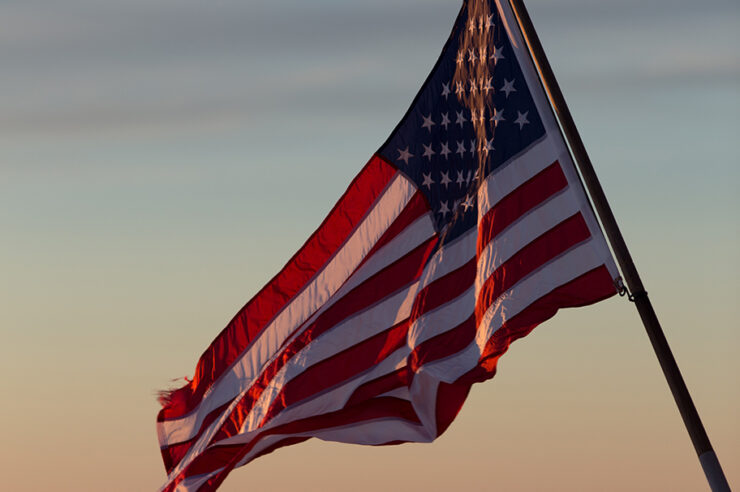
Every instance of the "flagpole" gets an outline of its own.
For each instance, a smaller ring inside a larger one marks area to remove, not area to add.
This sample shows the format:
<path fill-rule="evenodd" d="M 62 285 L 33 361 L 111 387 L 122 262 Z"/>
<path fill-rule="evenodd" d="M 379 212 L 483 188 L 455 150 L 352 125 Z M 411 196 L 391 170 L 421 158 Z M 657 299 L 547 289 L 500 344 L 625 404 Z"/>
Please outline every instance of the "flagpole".
<path fill-rule="evenodd" d="M 541 76 L 541 80 L 574 156 L 579 169 L 618 262 L 628 289 L 641 318 L 696 451 L 712 491 L 717 492 L 731 491 L 729 485 L 678 367 L 620 230 L 561 91 L 526 8 L 522 0 L 509 0 L 529 48 L 530 53 Z"/>

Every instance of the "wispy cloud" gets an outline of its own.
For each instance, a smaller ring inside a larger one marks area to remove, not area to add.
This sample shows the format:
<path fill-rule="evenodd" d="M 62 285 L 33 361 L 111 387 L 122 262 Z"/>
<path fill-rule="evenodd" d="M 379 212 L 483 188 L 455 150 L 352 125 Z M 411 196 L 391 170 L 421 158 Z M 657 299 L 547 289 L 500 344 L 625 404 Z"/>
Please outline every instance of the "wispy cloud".
<path fill-rule="evenodd" d="M 209 5 L 193 1 L 175 1 L 102 3 L 74 0 L 63 5 L 50 2 L 7 2 L 0 4 L 0 86 L 0 129 L 5 135 L 30 132 L 55 133 L 98 131 L 119 127 L 125 131 L 146 127 L 249 119 L 280 98 L 301 105 L 348 99 L 347 87 L 373 86 L 373 74 L 381 73 L 388 64 L 384 59 L 397 48 L 429 39 L 422 31 L 432 31 L 443 42 L 454 8 L 444 2 L 407 2 L 390 10 L 388 1 L 349 7 L 344 2 L 324 1 L 330 7 L 308 6 L 303 2 L 283 2 L 277 10 L 262 2 L 224 1 Z M 429 64 L 434 60 L 436 48 L 429 51 Z M 401 79 L 409 74 L 401 71 L 395 75 Z"/>
<path fill-rule="evenodd" d="M 75 134 L 105 131 L 133 132 L 187 126 L 218 129 L 219 125 L 248 125 L 285 108 L 333 108 L 337 111 L 371 111 L 387 97 L 403 105 L 431 66 L 446 37 L 458 6 L 458 2 L 415 0 L 399 4 L 390 0 L 358 3 L 335 0 L 269 2 L 226 0 L 206 3 L 194 0 L 131 0 L 124 2 L 15 0 L 0 2 L 0 133 L 7 138 L 17 135 Z M 559 75 L 572 87 L 618 84 L 656 84 L 738 80 L 740 65 L 736 52 L 740 22 L 735 1 L 713 0 L 700 4 L 686 0 L 606 2 L 533 0 L 528 4 Z M 591 50 L 574 49 L 587 42 Z M 424 51 L 424 60 L 410 55 Z"/>

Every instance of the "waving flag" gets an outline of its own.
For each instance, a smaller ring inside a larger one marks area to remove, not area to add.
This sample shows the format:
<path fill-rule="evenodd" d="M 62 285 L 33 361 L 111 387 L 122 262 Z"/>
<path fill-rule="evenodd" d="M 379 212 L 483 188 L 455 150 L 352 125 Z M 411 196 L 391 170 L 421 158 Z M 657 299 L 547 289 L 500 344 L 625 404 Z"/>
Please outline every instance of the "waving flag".
<path fill-rule="evenodd" d="M 233 469 L 280 447 L 316 437 L 325 440 L 374 445 L 432 441 L 447 429 L 461 407 L 472 384 L 493 377 L 498 359 L 514 341 L 563 308 L 590 304 L 615 294 L 618 272 L 587 199 L 508 4 L 496 1 L 466 0 L 440 58 L 401 122 L 360 172 L 323 223 L 281 271 L 236 315 L 200 358 L 191 383 L 165 395 L 156 427 L 168 477 L 163 490 L 214 490 Z"/>

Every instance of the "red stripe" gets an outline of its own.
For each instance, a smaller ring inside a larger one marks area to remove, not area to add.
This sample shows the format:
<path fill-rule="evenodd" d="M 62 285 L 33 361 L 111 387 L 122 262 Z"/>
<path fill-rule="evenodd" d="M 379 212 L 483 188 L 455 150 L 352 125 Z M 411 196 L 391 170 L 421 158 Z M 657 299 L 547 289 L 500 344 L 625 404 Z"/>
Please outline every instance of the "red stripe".
<path fill-rule="evenodd" d="M 590 237 L 590 232 L 580 212 L 572 216 L 543 234 L 520 250 L 494 271 L 492 275 L 486 279 L 476 301 L 476 308 L 477 320 L 481 318 L 496 299 L 521 279 L 560 254 Z"/>
<path fill-rule="evenodd" d="M 461 384 L 440 382 L 437 389 L 435 413 L 436 419 L 436 427 L 437 437 L 443 434 L 451 424 L 459 412 L 466 399 L 470 389 L 471 384 Z"/>
<path fill-rule="evenodd" d="M 489 242 L 520 217 L 559 191 L 567 187 L 567 181 L 557 161 L 521 185 L 497 203 L 484 217 L 479 225 L 478 248 L 479 255 Z M 443 304 L 456 298 L 473 285 L 477 271 L 477 259 L 473 258 L 459 269 L 435 281 L 420 292 L 412 317 L 413 320 Z M 499 276 L 504 277 L 506 272 L 500 272 Z M 508 276 L 507 280 L 512 280 L 512 276 Z"/>
<path fill-rule="evenodd" d="M 457 414 L 472 384 L 492 378 L 495 374 L 498 360 L 508 349 L 512 342 L 527 335 L 538 325 L 554 316 L 560 308 L 577 307 L 595 303 L 612 296 L 616 293 L 611 275 L 606 267 L 602 265 L 553 290 L 533 303 L 520 313 L 508 320 L 492 335 L 485 348 L 477 366 L 452 384 L 440 383 L 438 390 L 436 411 L 438 436 L 448 427 Z"/>
<path fill-rule="evenodd" d="M 186 441 L 161 448 L 161 452 L 167 473 L 169 474 L 176 465 L 181 461 L 195 441 L 201 434 L 200 431 L 196 436 Z M 209 413 L 204 420 L 200 428 L 205 429 L 215 421 L 229 406 L 232 402 L 227 402 L 227 403 Z"/>
<path fill-rule="evenodd" d="M 411 318 L 413 322 L 424 314 L 460 296 L 472 285 L 475 280 L 477 266 L 475 257 L 461 267 L 435 280 L 420 291 L 415 302 Z"/>
<path fill-rule="evenodd" d="M 472 315 L 459 325 L 447 331 L 425 341 L 414 349 L 409 358 L 409 365 L 414 372 L 418 372 L 419 368 L 425 364 L 453 355 L 466 347 L 474 340 L 476 332 L 476 324 L 474 316 Z"/>
<path fill-rule="evenodd" d="M 198 361 L 193 381 L 184 387 L 166 394 L 162 398 L 163 408 L 158 415 L 158 421 L 181 417 L 193 410 L 201 400 L 204 393 L 248 347 L 253 340 L 290 299 L 294 297 L 348 238 L 396 173 L 396 169 L 377 157 L 373 157 L 353 181 L 319 228 L 276 276 L 253 298 L 243 307 L 211 344 Z"/>
<path fill-rule="evenodd" d="M 537 325 L 553 316 L 559 308 L 580 306 L 597 302 L 616 294 L 610 274 L 603 265 L 561 286 L 534 302 L 526 309 L 506 322 L 492 337 L 486 348 L 478 366 L 452 384 L 441 383 L 438 389 L 436 415 L 438 436 L 445 431 L 458 413 L 473 383 L 488 379 L 494 375 L 497 361 L 513 341 L 526 335 Z M 265 432 L 248 444 L 231 447 L 241 452 L 218 452 L 219 447 L 207 449 L 208 459 L 199 457 L 198 466 L 186 471 L 188 476 L 211 472 L 225 465 L 224 457 L 231 456 L 231 464 L 201 490 L 214 490 L 239 461 L 247 454 L 260 439 L 270 434 L 292 434 L 339 426 L 385 416 L 401 417 L 414 422 L 419 422 L 410 404 L 398 406 L 396 414 L 374 407 L 377 400 L 405 401 L 389 398 L 380 398 L 348 407 L 340 411 L 287 424 Z M 364 419 L 357 414 L 344 412 L 362 408 Z M 174 490 L 176 484 L 185 477 L 181 476 L 169 486 L 168 490 Z"/>
<path fill-rule="evenodd" d="M 263 372 L 234 409 L 214 438 L 214 442 L 236 435 L 240 430 L 246 418 L 265 389 L 280 370 L 299 352 L 315 339 L 349 316 L 368 308 L 388 295 L 401 289 L 419 277 L 426 259 L 434 248 L 437 239 L 431 239 L 363 283 L 351 291 L 317 318 L 314 323 L 289 344 L 283 351 Z"/>
<path fill-rule="evenodd" d="M 558 162 L 552 164 L 505 196 L 491 209 L 484 215 L 479 224 L 479 232 L 477 244 L 478 255 L 481 254 L 490 241 L 520 217 L 569 185 Z"/>
<path fill-rule="evenodd" d="M 368 253 L 357 268 L 358 269 L 378 251 L 394 239 L 410 225 L 423 215 L 429 212 L 425 197 L 421 192 L 416 192 L 403 211 L 375 244 L 375 245 Z"/>
<path fill-rule="evenodd" d="M 364 401 L 390 391 L 410 384 L 410 373 L 408 367 L 405 366 L 388 374 L 367 382 L 355 389 L 352 395 L 347 402 L 345 407 L 359 404 Z"/>
<path fill-rule="evenodd" d="M 505 353 L 512 342 L 528 334 L 540 323 L 553 317 L 560 308 L 578 307 L 592 304 L 613 296 L 616 292 L 612 277 L 607 268 L 602 265 L 561 286 L 544 296 L 502 325 L 493 335 L 487 343 L 480 360 L 481 367 L 488 368 L 495 365 L 498 358 Z"/>
<path fill-rule="evenodd" d="M 341 383 L 380 363 L 399 348 L 405 345 L 410 321 L 406 320 L 382 332 L 315 364 L 286 383 L 267 412 L 259 426 L 263 426 L 281 411 L 298 402 Z"/>
<path fill-rule="evenodd" d="M 435 241 L 431 239 L 379 272 L 349 293 L 330 308 L 317 321 L 325 324 L 341 317 L 345 317 L 351 313 L 338 313 L 340 306 L 349 307 L 356 311 L 363 308 L 364 304 L 358 304 L 358 300 L 369 302 L 389 288 L 394 288 L 407 277 L 417 278 L 421 271 L 421 267 L 425 262 Z M 202 433 L 221 413 L 220 409 L 210 413 L 198 430 L 197 434 L 185 443 L 170 445 L 177 447 L 171 454 L 168 447 L 163 448 L 162 452 L 168 471 L 178 464 L 194 442 L 199 438 Z M 398 230 L 398 223 L 407 225 L 420 215 L 420 206 L 426 206 L 415 197 L 394 222 L 390 228 Z M 240 428 L 253 403 L 251 399 L 240 402 L 229 417 L 228 426 L 230 432 Z M 267 380 L 258 381 L 254 386 L 258 388 L 266 387 L 273 376 Z M 279 366 L 275 366 L 275 374 L 282 366 L 282 362 Z M 289 348 L 284 346 L 280 348 L 285 353 Z M 281 362 L 279 357 L 275 362 Z M 389 241 L 389 236 L 384 236 Z M 410 207 L 411 212 L 407 213 Z"/>
<path fill-rule="evenodd" d="M 423 365 L 452 355 L 463 349 L 474 340 L 478 322 L 491 304 L 502 294 L 526 276 L 573 246 L 588 238 L 590 234 L 585 222 L 580 214 L 576 214 L 545 233 L 522 249 L 494 271 L 484 284 L 477 299 L 476 314 L 459 325 L 424 342 L 414 349 L 410 357 L 410 365 L 415 372 Z M 468 288 L 475 280 L 468 278 Z"/>
<path fill-rule="evenodd" d="M 244 444 L 225 446 L 213 446 L 207 449 L 187 467 L 187 469 L 172 481 L 165 490 L 173 492 L 178 483 L 188 477 L 209 473 L 224 467 L 217 476 L 213 477 L 203 486 L 198 490 L 205 491 L 213 491 L 220 485 L 227 475 L 262 439 L 271 435 L 287 435 L 314 432 L 384 418 L 396 418 L 419 424 L 420 422 L 410 402 L 396 398 L 386 397 L 381 397 L 367 401 L 363 404 L 350 407 L 337 411 L 307 418 L 284 424 L 265 431 L 261 433 L 248 443 Z"/>
<path fill-rule="evenodd" d="M 560 308 L 583 306 L 601 301 L 616 294 L 612 277 L 606 267 L 602 265 L 559 287 L 529 305 L 525 310 L 508 320 L 495 332 L 486 345 L 477 366 L 452 384 L 440 383 L 437 392 L 437 430 L 438 436 L 447 429 L 459 412 L 472 384 L 492 378 L 495 374 L 498 360 L 508 349 L 512 342 L 527 335 L 542 322 L 552 318 Z"/>
<path fill-rule="evenodd" d="M 271 453 L 276 450 L 283 447 L 287 446 L 302 443 L 312 438 L 310 437 L 290 437 L 281 440 L 274 444 L 268 447 L 256 454 L 252 460 L 253 460 Z"/>

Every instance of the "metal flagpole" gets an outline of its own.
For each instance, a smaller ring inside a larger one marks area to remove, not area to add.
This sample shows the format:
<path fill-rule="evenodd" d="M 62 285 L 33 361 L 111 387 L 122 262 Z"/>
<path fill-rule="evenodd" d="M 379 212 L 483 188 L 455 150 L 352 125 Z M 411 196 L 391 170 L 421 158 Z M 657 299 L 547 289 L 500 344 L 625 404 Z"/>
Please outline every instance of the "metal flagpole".
<path fill-rule="evenodd" d="M 730 488 L 666 339 L 605 195 L 552 70 L 526 8 L 522 0 L 509 0 L 544 86 L 569 145 L 575 157 L 576 162 L 616 257 L 630 293 L 630 300 L 634 301 L 692 441 L 712 491 L 717 492 L 730 491 Z"/>

